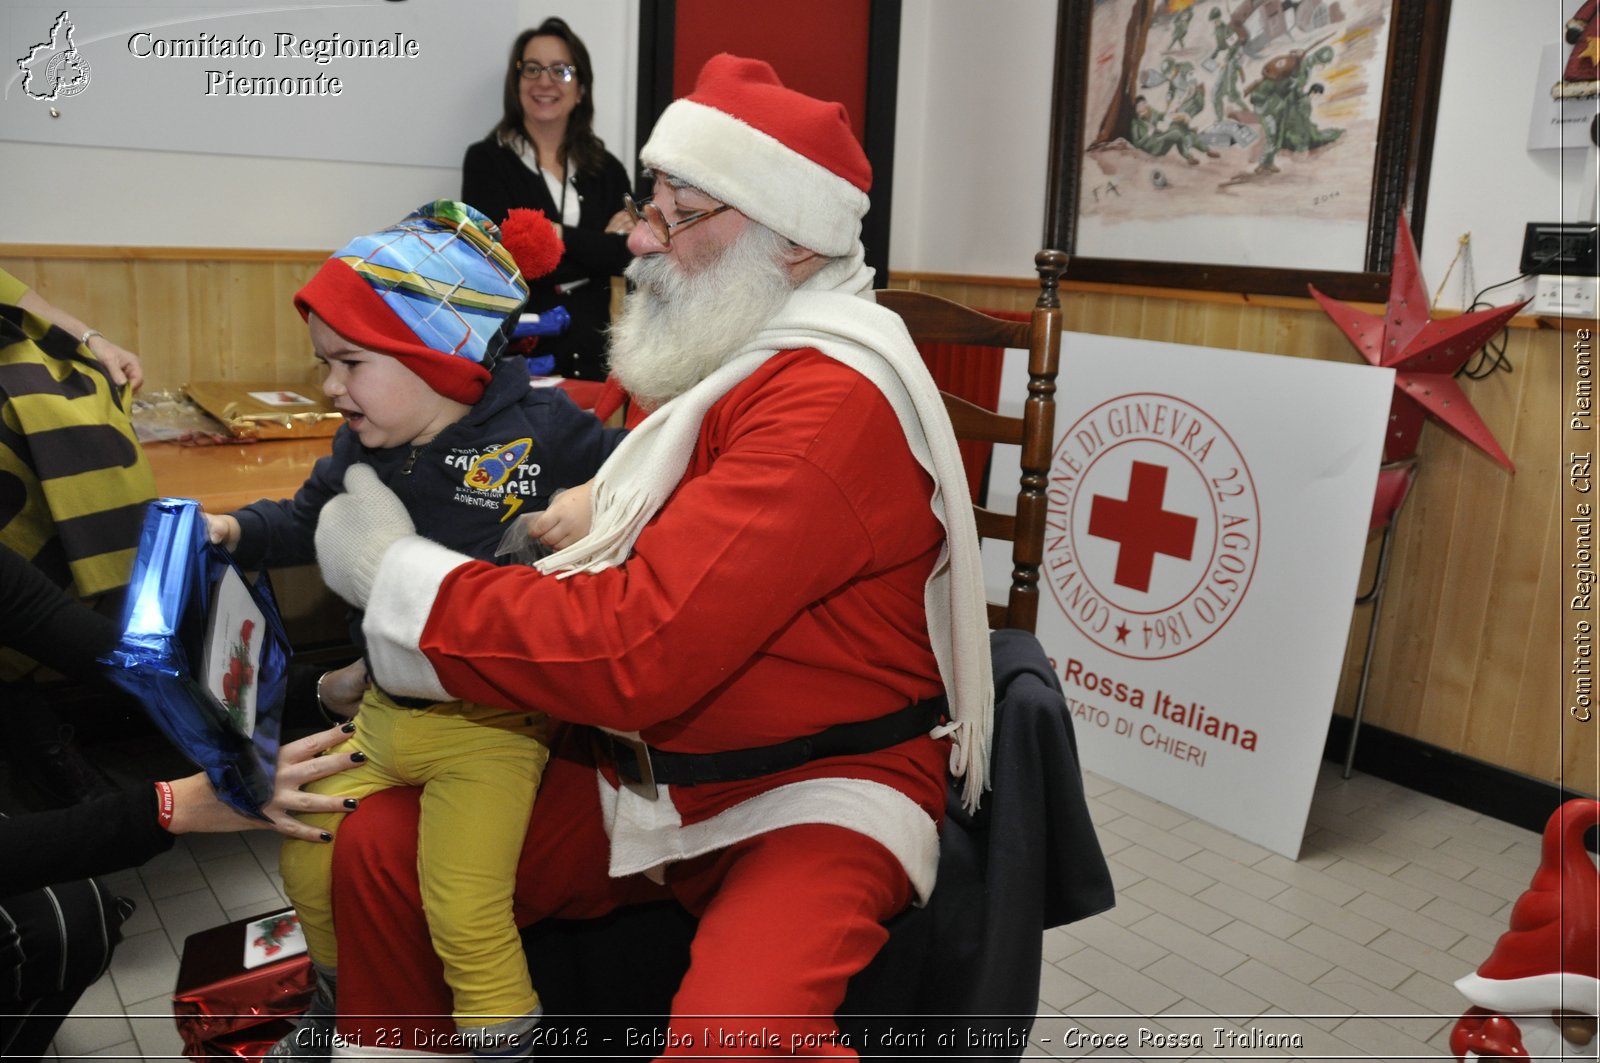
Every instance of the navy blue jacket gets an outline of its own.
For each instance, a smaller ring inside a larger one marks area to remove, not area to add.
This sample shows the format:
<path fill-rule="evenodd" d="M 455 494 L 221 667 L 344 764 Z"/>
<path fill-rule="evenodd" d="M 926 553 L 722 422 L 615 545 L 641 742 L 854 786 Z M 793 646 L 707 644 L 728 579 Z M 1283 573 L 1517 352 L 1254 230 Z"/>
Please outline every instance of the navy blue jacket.
<path fill-rule="evenodd" d="M 497 365 L 484 395 L 465 416 L 424 445 L 376 449 L 364 447 L 351 429 L 341 426 L 334 437 L 332 454 L 318 461 L 308 479 L 292 499 L 258 501 L 235 512 L 242 534 L 233 557 L 242 568 L 304 564 L 315 561 L 314 534 L 320 509 L 342 489 L 346 469 L 355 461 L 370 465 L 405 505 L 420 535 L 480 560 L 491 560 L 510 522 L 521 514 L 545 509 L 553 492 L 587 482 L 625 435 L 625 430 L 604 428 L 592 413 L 579 409 L 559 387 L 530 388 L 525 359 L 509 355 Z"/>

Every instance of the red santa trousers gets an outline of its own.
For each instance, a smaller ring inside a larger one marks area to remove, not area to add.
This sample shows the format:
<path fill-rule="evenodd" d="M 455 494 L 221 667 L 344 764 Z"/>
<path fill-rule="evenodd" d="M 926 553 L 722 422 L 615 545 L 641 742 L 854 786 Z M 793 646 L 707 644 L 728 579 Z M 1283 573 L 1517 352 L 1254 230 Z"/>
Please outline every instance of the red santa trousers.
<path fill-rule="evenodd" d="M 801 825 L 772 832 L 670 867 L 665 890 L 699 918 L 689 969 L 673 1001 L 674 1019 L 664 1055 L 752 1055 L 752 1045 L 766 1045 L 772 1054 L 855 1058 L 856 1051 L 836 1041 L 834 1017 L 850 978 L 876 955 L 888 936 L 881 923 L 911 902 L 911 885 L 900 863 L 877 841 L 832 825 Z M 443 1037 L 451 1031 L 451 1001 L 429 941 L 416 878 L 417 791 L 397 789 L 370 796 L 340 829 L 335 851 L 334 902 L 342 957 L 339 991 L 339 1031 L 357 1045 L 393 1044 L 394 1030 Z M 593 766 L 581 757 L 552 756 L 535 807 L 518 872 L 516 911 L 520 925 L 548 917 L 593 918 L 622 905 L 661 898 L 663 888 L 637 875 L 614 880 L 607 872 L 609 844 L 603 829 Z"/>

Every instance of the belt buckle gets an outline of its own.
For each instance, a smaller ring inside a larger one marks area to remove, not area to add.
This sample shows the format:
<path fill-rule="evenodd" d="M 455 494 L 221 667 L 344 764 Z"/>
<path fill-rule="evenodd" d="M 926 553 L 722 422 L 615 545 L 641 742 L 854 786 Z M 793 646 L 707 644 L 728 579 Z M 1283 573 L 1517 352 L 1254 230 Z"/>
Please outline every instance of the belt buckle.
<path fill-rule="evenodd" d="M 615 746 L 620 746 L 632 753 L 639 776 L 638 780 L 631 779 L 619 769 L 618 774 L 619 779 L 627 789 L 646 800 L 653 801 L 657 800 L 659 793 L 654 774 L 648 745 L 639 738 L 607 732 Z"/>

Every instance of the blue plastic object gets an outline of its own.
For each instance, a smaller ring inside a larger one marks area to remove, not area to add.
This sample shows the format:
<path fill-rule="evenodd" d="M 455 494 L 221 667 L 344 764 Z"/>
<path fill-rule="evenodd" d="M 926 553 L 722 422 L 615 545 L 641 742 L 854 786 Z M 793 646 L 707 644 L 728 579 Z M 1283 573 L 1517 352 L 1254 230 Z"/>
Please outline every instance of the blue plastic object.
<path fill-rule="evenodd" d="M 129 586 L 122 641 L 104 660 L 109 680 L 136 698 L 164 735 L 206 774 L 222 800 L 244 814 L 261 819 L 273 792 L 290 647 L 265 573 L 246 588 L 263 618 L 259 658 L 254 665 L 255 709 L 253 733 L 247 733 L 199 677 L 210 612 L 218 584 L 228 570 L 239 572 L 226 550 L 207 541 L 199 503 L 192 499 L 160 498 L 148 507 Z"/>
<path fill-rule="evenodd" d="M 565 308 L 557 306 L 538 314 L 530 313 L 522 314 L 512 333 L 513 338 L 556 335 L 564 331 L 570 323 L 570 314 Z"/>

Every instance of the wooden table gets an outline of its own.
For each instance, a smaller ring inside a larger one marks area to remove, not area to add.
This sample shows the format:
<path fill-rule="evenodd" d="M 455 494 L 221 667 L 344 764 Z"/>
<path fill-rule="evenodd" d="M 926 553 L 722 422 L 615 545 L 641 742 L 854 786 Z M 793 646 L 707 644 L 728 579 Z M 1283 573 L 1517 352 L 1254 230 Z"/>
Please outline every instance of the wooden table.
<path fill-rule="evenodd" d="M 224 513 L 262 499 L 291 498 L 308 476 L 316 460 L 331 451 L 332 437 L 322 437 L 207 446 L 183 446 L 167 443 L 148 444 L 143 447 L 153 469 L 159 495 L 197 499 L 208 513 Z M 346 608 L 323 584 L 315 564 L 273 570 L 272 579 L 280 614 L 297 653 L 310 647 L 347 645 Z"/>
<path fill-rule="evenodd" d="M 307 478 L 316 460 L 331 451 L 331 437 L 309 438 L 268 440 L 251 443 L 207 446 L 182 446 L 166 443 L 149 444 L 143 447 L 154 472 L 158 494 L 197 499 L 208 513 L 225 513 L 261 499 L 290 499 Z M 599 382 L 563 380 L 558 383 L 581 408 L 592 408 L 603 387 Z"/>
<path fill-rule="evenodd" d="M 332 437 L 318 437 L 208 446 L 183 446 L 167 443 L 148 444 L 144 448 L 155 476 L 157 492 L 162 495 L 197 499 L 208 513 L 226 513 L 260 499 L 282 499 L 292 497 L 308 476 L 316 460 L 331 451 Z"/>

